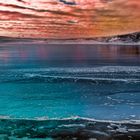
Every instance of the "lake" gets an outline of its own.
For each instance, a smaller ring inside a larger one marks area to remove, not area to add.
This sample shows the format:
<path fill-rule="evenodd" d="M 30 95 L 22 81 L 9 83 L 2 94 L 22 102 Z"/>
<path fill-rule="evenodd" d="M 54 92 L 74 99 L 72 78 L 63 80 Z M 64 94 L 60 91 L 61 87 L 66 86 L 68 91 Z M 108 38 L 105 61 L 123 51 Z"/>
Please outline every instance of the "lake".
<path fill-rule="evenodd" d="M 2 119 L 8 118 L 26 120 L 24 119 L 33 120 L 60 120 L 78 118 L 86 120 L 93 119 L 107 122 L 109 121 L 118 122 L 125 121 L 129 122 L 132 120 L 136 121 L 140 119 L 140 110 L 139 112 L 140 104 L 140 46 L 136 45 L 116 45 L 82 44 L 47 44 L 38 42 L 34 43 L 26 42 L 28 43 L 11 42 L 13 43 L 2 43 L 0 49 L 0 115 Z"/>

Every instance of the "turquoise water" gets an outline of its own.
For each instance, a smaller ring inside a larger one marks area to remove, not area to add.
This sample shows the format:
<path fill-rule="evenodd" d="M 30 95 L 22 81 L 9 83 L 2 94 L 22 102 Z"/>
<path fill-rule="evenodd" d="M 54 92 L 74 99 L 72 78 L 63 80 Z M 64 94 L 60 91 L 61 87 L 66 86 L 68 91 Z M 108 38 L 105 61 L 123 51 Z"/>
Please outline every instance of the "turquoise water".
<path fill-rule="evenodd" d="M 101 120 L 128 120 L 132 119 L 136 120 L 140 120 L 140 110 L 139 112 L 140 104 L 140 46 L 108 45 L 56 45 L 51 45 L 40 43 L 2 43 L 0 49 L 0 116 L 8 116 L 14 118 L 68 118 L 74 116 L 76 116 Z"/>

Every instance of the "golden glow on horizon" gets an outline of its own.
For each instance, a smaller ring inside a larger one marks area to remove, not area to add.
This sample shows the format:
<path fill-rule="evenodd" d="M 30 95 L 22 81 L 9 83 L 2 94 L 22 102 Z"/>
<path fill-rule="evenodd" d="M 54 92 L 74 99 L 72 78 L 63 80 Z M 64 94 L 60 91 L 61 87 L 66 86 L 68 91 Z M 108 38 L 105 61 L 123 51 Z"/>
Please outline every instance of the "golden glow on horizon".
<path fill-rule="evenodd" d="M 140 31 L 140 0 L 0 0 L 0 36 L 16 37 L 35 38 L 48 38 L 63 39 L 68 38 L 66 39 L 75 38 L 90 38 L 100 36 L 109 36 L 119 34 L 123 34 L 132 32 L 136 32 Z"/>

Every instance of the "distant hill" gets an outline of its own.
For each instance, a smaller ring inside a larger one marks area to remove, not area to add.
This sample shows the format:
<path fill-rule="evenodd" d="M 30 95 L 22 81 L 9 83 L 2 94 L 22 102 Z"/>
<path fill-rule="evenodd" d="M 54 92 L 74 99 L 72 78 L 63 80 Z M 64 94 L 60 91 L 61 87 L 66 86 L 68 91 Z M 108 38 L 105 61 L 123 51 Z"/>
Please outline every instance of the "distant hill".
<path fill-rule="evenodd" d="M 101 41 L 102 43 L 102 41 L 105 42 L 120 42 L 129 43 L 133 43 L 140 42 L 140 32 L 136 33 L 129 34 L 123 35 L 121 35 L 110 37 L 96 38 L 95 40 Z"/>
<path fill-rule="evenodd" d="M 92 44 L 93 43 L 101 42 L 102 43 L 140 43 L 140 32 L 136 32 L 138 33 L 127 34 L 125 35 L 121 35 L 109 37 L 99 37 L 95 38 L 79 39 L 71 39 L 73 38 L 69 39 L 40 39 L 20 38 L 2 37 L 4 36 L 1 36 L 0 38 L 0 42 L 6 43 L 7 42 L 31 42 L 42 41 L 48 43 L 48 44 L 50 43 L 54 44 L 52 43 L 88 43 L 88 42 Z"/>

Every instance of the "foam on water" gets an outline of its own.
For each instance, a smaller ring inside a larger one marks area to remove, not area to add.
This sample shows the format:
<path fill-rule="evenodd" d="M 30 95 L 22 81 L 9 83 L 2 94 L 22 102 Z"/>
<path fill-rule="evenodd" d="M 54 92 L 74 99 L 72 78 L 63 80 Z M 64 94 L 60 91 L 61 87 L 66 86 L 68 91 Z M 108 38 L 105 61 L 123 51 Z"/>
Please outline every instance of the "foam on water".
<path fill-rule="evenodd" d="M 37 80 L 41 82 L 41 80 L 45 82 L 66 81 L 71 82 L 69 81 L 76 82 L 120 82 L 139 82 L 140 76 L 140 66 L 103 66 L 99 67 L 81 68 L 76 67 L 74 68 L 47 68 L 21 69 L 14 69 L 5 71 L 1 71 L 2 74 L 1 75 L 0 82 L 6 82 L 14 80 L 16 81 L 16 80 L 20 82 L 20 79 L 22 82 L 30 80 L 28 81 L 32 82 L 30 81 L 32 80 L 37 82 Z"/>
<path fill-rule="evenodd" d="M 29 71 L 36 72 L 49 72 L 54 73 L 52 72 L 61 73 L 89 73 L 98 72 L 96 73 L 104 72 L 108 73 L 113 72 L 124 72 L 128 73 L 133 72 L 140 72 L 140 66 L 117 66 L 113 65 L 115 66 L 102 66 L 86 67 L 62 67 L 64 68 L 60 67 L 56 67 L 44 68 L 33 68 L 27 69 L 29 68 L 23 69 L 13 69 L 9 71 L 23 72 L 27 72 Z"/>

